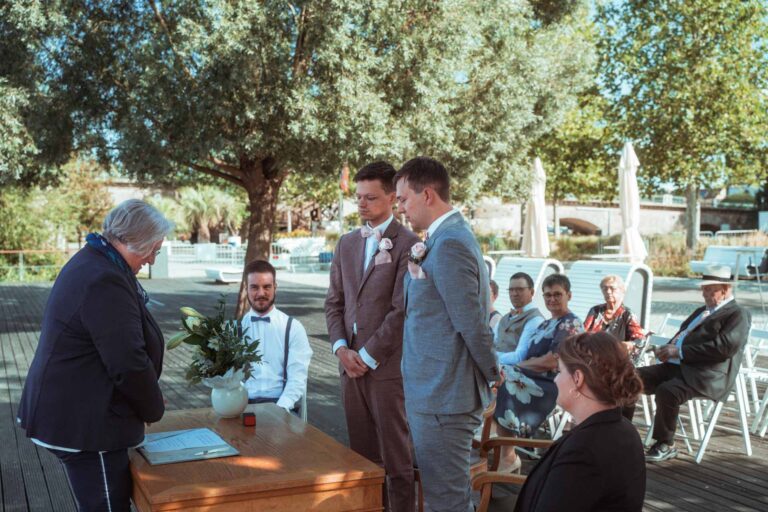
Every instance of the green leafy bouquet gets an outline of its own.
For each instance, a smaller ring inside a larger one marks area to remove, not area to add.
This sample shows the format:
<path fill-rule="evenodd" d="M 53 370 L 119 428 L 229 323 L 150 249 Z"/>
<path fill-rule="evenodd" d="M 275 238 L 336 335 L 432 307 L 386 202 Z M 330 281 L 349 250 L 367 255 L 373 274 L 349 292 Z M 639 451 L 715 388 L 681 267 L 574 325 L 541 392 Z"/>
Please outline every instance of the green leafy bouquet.
<path fill-rule="evenodd" d="M 217 314 L 210 317 L 205 316 L 190 307 L 180 307 L 182 331 L 171 337 L 166 346 L 170 351 L 184 343 L 195 346 L 193 359 L 186 373 L 186 378 L 192 385 L 202 382 L 210 387 L 231 387 L 234 380 L 238 383 L 251 377 L 251 363 L 261 363 L 261 357 L 257 352 L 259 341 L 251 339 L 238 328 L 239 323 L 235 318 L 227 319 L 225 313 L 225 299 L 223 295 L 218 302 Z"/>

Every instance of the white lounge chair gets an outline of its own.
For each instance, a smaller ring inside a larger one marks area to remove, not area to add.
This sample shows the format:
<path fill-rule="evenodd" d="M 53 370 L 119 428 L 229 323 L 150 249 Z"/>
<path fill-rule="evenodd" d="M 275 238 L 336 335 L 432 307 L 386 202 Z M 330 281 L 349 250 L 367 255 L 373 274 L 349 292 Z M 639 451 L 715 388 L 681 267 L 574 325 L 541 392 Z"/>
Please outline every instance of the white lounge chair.
<path fill-rule="evenodd" d="M 749 272 L 746 265 L 760 265 L 766 247 L 731 246 L 719 246 L 713 245 L 706 248 L 703 260 L 694 260 L 689 262 L 692 272 L 702 274 L 706 272 L 707 267 L 714 265 L 725 265 L 731 268 L 734 276 L 748 276 Z"/>
<path fill-rule="evenodd" d="M 205 273 L 208 278 L 220 283 L 236 283 L 242 281 L 243 270 L 242 268 L 230 267 L 224 268 L 206 268 Z"/>

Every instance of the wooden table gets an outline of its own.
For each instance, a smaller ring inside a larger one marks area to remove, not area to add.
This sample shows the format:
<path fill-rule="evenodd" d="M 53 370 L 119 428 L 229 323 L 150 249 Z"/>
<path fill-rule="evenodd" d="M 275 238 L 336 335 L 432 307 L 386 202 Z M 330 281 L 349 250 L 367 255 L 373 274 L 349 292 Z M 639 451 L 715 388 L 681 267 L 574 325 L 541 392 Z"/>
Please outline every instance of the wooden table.
<path fill-rule="evenodd" d="M 262 511 L 382 511 L 383 469 L 347 448 L 317 429 L 273 404 L 249 405 L 248 410 L 256 413 L 256 427 L 244 427 L 239 419 L 221 419 L 210 409 L 196 409 L 167 412 L 160 422 L 151 426 L 147 432 L 158 432 L 201 427 L 206 427 L 216 432 L 240 452 L 240 456 L 152 466 L 136 450 L 131 453 L 131 470 L 134 480 L 133 499 L 139 512 L 177 510 L 208 512 L 235 511 L 251 512 Z"/>

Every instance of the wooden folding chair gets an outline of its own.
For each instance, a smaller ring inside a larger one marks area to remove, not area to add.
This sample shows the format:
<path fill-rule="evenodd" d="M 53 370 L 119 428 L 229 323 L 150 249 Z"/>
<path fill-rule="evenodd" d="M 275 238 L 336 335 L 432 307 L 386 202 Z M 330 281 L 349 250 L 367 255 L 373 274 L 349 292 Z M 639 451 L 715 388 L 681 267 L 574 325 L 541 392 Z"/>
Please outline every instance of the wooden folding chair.
<path fill-rule="evenodd" d="M 554 441 L 548 440 L 507 437 L 496 437 L 485 442 L 481 448 L 487 453 L 494 454 L 489 458 L 488 465 L 489 471 L 477 474 L 472 479 L 472 489 L 480 492 L 480 502 L 475 512 L 492 512 L 504 510 L 511 510 L 510 506 L 513 498 L 509 496 L 494 501 L 492 494 L 493 484 L 510 484 L 521 485 L 525 482 L 526 476 L 507 473 L 497 472 L 501 455 L 501 448 L 511 446 L 533 448 L 548 448 Z"/>

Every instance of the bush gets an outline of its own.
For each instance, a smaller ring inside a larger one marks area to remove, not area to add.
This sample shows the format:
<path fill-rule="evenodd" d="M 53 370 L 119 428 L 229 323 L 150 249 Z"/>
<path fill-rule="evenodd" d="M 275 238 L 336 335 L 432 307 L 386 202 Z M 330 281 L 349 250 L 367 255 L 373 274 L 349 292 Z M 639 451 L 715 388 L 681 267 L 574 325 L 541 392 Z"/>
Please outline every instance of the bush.
<path fill-rule="evenodd" d="M 519 237 L 511 235 L 483 234 L 477 234 L 476 238 L 480 246 L 483 253 L 500 250 L 518 250 L 520 247 L 520 241 Z"/>
<path fill-rule="evenodd" d="M 276 240 L 281 239 L 292 238 L 296 238 L 311 237 L 311 232 L 307 230 L 303 229 L 296 229 L 290 232 L 283 232 L 275 233 L 273 237 Z"/>
<path fill-rule="evenodd" d="M 0 192 L 0 250 L 56 250 L 57 236 L 74 230 L 76 220 L 69 219 L 62 213 L 68 210 L 55 192 L 33 189 L 27 190 L 14 187 L 5 187 Z M 62 252 L 24 254 L 24 281 L 41 280 L 49 280 L 55 278 L 61 266 L 66 261 L 66 257 Z M 22 279 L 19 270 L 19 254 L 0 254 L 0 280 L 18 281 Z"/>
<path fill-rule="evenodd" d="M 609 237 L 589 236 L 561 236 L 558 240 L 551 239 L 551 245 L 552 249 L 550 257 L 563 261 L 573 261 L 589 259 L 591 255 L 602 253 L 605 246 L 618 245 L 620 242 L 620 235 L 614 235 Z"/>

